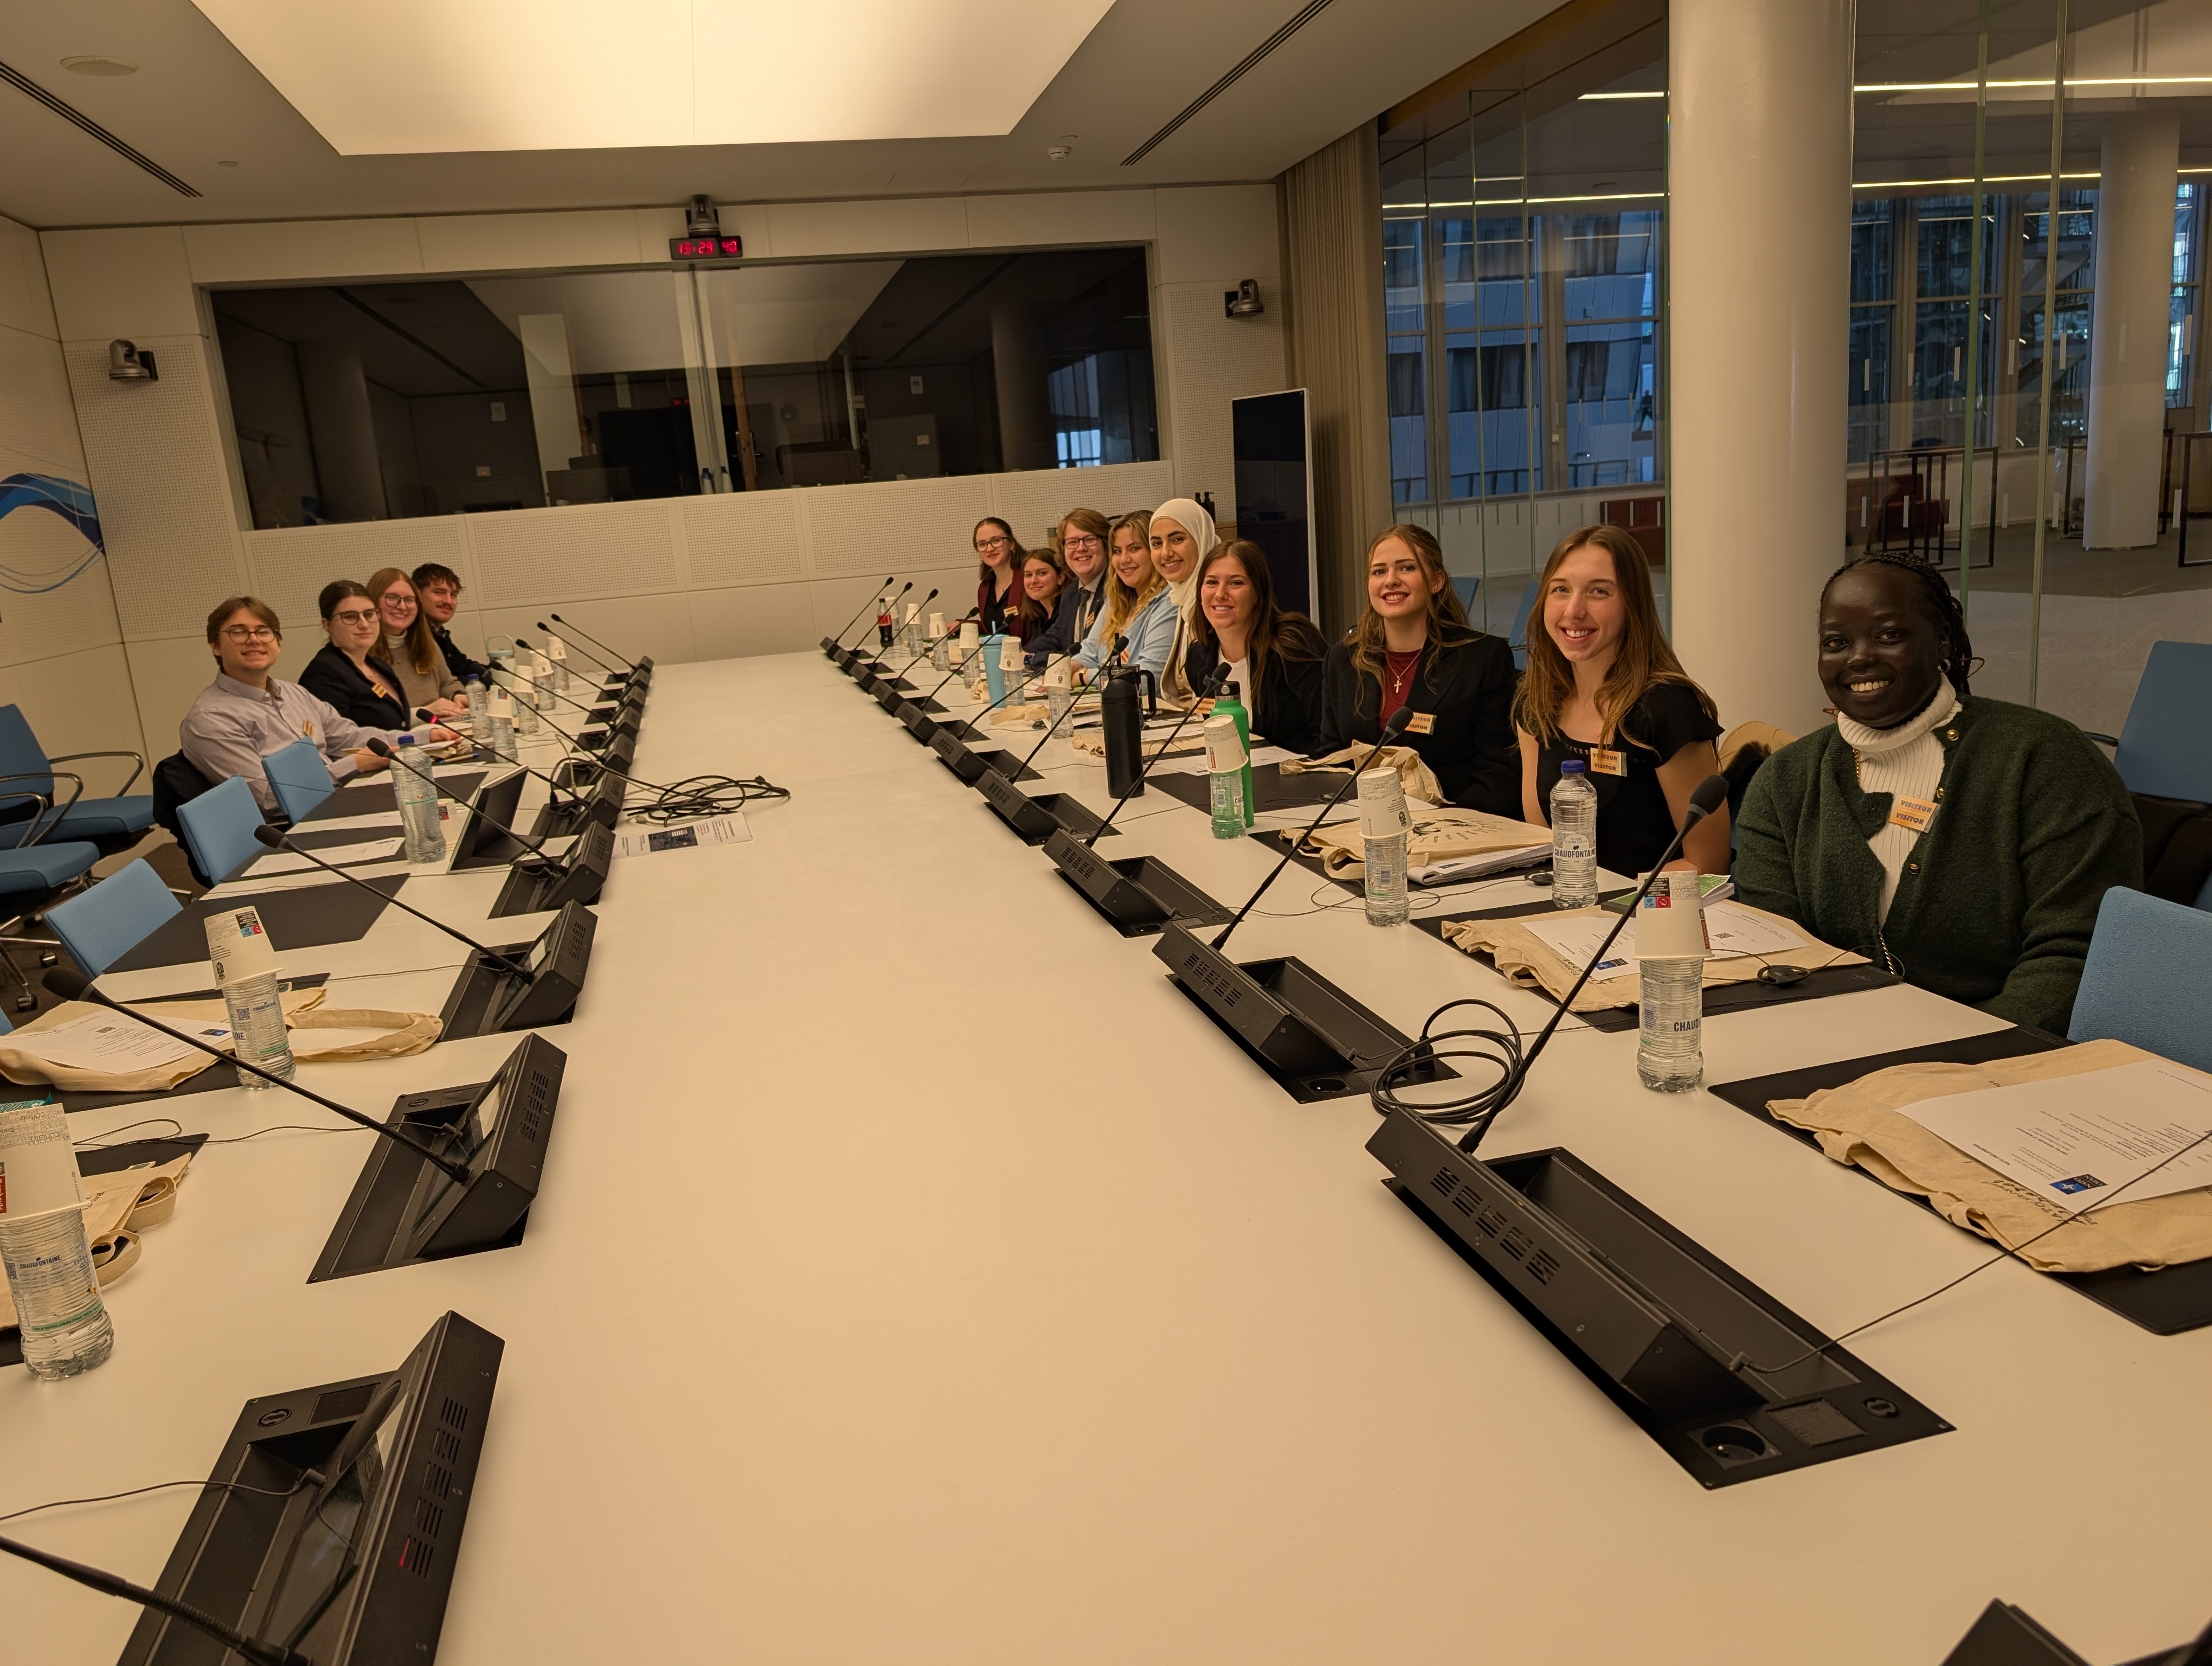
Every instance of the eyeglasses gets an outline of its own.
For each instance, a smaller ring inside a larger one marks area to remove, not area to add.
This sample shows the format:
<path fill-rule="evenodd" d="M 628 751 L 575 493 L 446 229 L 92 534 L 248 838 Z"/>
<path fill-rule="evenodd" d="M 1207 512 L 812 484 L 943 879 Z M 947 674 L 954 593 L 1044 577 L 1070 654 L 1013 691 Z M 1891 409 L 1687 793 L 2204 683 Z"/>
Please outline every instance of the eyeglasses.
<path fill-rule="evenodd" d="M 979 550 L 994 547 L 1011 545 L 1013 541 L 1011 538 L 1001 536 L 994 537 L 977 540 L 975 547 Z"/>
<path fill-rule="evenodd" d="M 1068 550 L 1103 548 L 1102 541 L 1094 536 L 1085 534 L 1068 537 L 1064 541 L 1064 547 Z"/>
<path fill-rule="evenodd" d="M 362 625 L 374 623 L 379 616 L 374 612 L 364 611 L 349 611 L 335 613 L 331 616 L 332 622 L 343 624 Z"/>
<path fill-rule="evenodd" d="M 272 641 L 276 639 L 278 634 L 274 629 L 265 626 L 228 626 L 223 628 L 221 633 L 225 639 L 234 642 L 244 642 L 252 641 Z"/>

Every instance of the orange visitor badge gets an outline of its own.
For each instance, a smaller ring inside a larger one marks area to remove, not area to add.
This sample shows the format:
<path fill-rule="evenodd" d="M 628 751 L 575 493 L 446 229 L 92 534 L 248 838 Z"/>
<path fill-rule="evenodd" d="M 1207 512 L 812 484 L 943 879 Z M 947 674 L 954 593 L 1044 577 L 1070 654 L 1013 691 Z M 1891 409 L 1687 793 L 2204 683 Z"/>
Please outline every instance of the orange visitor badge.
<path fill-rule="evenodd" d="M 1589 754 L 1589 767 L 1595 773 L 1624 778 L 1627 772 L 1627 761 L 1624 751 L 1593 745 Z"/>
<path fill-rule="evenodd" d="M 1899 826 L 1917 833 L 1924 832 L 1931 823 L 1938 806 L 1930 801 L 1900 796 L 1895 801 L 1888 819 L 1889 824 Z"/>
<path fill-rule="evenodd" d="M 1434 714 L 1420 713 L 1412 716 L 1405 726 L 1405 733 L 1418 734 L 1427 734 L 1434 732 Z"/>

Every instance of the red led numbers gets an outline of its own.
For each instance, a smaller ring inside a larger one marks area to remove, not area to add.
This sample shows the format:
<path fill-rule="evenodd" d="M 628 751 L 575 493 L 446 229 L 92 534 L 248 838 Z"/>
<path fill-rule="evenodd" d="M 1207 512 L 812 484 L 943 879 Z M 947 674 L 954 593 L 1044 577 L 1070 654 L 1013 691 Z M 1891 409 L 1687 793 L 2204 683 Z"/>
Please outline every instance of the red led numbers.
<path fill-rule="evenodd" d="M 670 240 L 671 258 L 681 260 L 717 259 L 732 259 L 743 258 L 742 240 L 738 236 L 726 235 L 718 237 L 677 238 Z"/>

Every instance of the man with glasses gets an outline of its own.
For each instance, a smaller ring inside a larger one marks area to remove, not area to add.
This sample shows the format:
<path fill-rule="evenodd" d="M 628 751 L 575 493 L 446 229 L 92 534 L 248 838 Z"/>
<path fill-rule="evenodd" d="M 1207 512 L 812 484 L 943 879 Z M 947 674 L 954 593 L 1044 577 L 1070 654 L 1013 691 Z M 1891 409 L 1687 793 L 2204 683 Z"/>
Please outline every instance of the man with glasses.
<path fill-rule="evenodd" d="M 423 564 L 414 570 L 411 578 L 422 611 L 430 626 L 431 633 L 452 674 L 465 683 L 471 678 L 484 679 L 488 674 L 486 667 L 468 656 L 454 641 L 448 629 L 457 610 L 463 583 L 452 569 L 434 562 Z"/>
<path fill-rule="evenodd" d="M 323 753 L 335 782 L 386 767 L 386 760 L 366 748 L 372 738 L 395 745 L 398 732 L 367 728 L 353 723 L 313 695 L 270 673 L 281 652 L 281 627 L 277 616 L 266 603 L 251 596 L 234 596 L 219 604 L 207 617 L 207 639 L 216 661 L 217 675 L 194 701 L 179 726 L 180 751 L 210 782 L 240 775 L 264 812 L 276 812 L 279 807 L 261 760 L 303 738 L 313 740 Z"/>
<path fill-rule="evenodd" d="M 1054 532 L 1062 560 L 1075 581 L 1061 590 L 1054 618 L 1024 644 L 1024 660 L 1032 670 L 1042 666 L 1050 654 L 1073 655 L 1081 645 L 1103 605 L 1108 562 L 1109 521 L 1097 511 L 1079 508 L 1064 516 Z"/>

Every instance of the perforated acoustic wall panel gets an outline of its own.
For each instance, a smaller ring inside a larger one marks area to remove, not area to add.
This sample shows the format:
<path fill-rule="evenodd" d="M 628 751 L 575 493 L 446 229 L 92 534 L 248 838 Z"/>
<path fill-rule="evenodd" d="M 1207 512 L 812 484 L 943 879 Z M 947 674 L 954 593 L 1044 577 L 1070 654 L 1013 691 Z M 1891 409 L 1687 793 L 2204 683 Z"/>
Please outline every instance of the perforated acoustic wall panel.
<path fill-rule="evenodd" d="M 1024 547 L 1041 544 L 1060 516 L 1077 507 L 1089 507 L 1112 517 L 1140 509 L 1150 510 L 1173 495 L 1173 466 L 1164 460 L 1079 469 L 1043 471 L 992 477 L 993 512 L 1008 520 Z"/>
<path fill-rule="evenodd" d="M 0 666 L 21 665 L 118 643 L 121 635 L 110 593 L 105 562 L 95 556 L 86 566 L 87 544 L 75 529 L 56 515 L 20 510 L 6 519 L 4 554 L 10 581 L 0 599 Z M 40 576 L 70 575 L 64 583 L 38 582 Z M 17 575 L 33 581 L 17 583 Z"/>
<path fill-rule="evenodd" d="M 765 584 L 804 577 L 796 491 L 781 491 L 719 495 L 675 500 L 684 542 L 689 587 L 700 589 Z"/>
<path fill-rule="evenodd" d="M 1163 320 L 1176 371 L 1169 393 L 1178 493 L 1212 492 L 1220 520 L 1235 520 L 1233 444 L 1230 403 L 1233 398 L 1284 389 L 1285 360 L 1279 319 L 1272 310 L 1255 318 L 1229 319 L 1224 316 L 1222 287 L 1218 284 L 1164 286 L 1154 291 L 1156 320 Z"/>
<path fill-rule="evenodd" d="M 10 472 L 33 466 L 82 481 L 83 463 L 63 357 L 57 343 L 11 329 L 0 328 L 0 457 Z"/>
<path fill-rule="evenodd" d="M 492 607 L 590 598 L 648 594 L 675 590 L 679 585 L 668 500 L 504 512 L 466 518 L 481 587 L 480 605 Z"/>
<path fill-rule="evenodd" d="M 290 637 L 312 638 L 318 629 L 317 595 L 326 583 L 341 578 L 363 582 L 385 566 L 410 571 L 423 562 L 437 562 L 463 575 L 465 592 L 471 591 L 470 555 L 460 516 L 432 519 L 253 531 L 241 534 L 252 592 L 276 608 Z"/>
<path fill-rule="evenodd" d="M 814 576 L 827 577 L 894 571 L 920 564 L 937 565 L 942 552 L 971 551 L 974 524 L 992 512 L 990 477 L 973 476 L 801 489 L 791 495 L 799 497 Z"/>
<path fill-rule="evenodd" d="M 139 341 L 155 350 L 160 380 L 145 384 L 110 381 L 106 340 L 65 343 L 69 377 L 106 544 L 115 599 L 125 640 L 202 635 L 206 611 L 214 601 L 245 588 L 246 575 L 208 379 L 204 343 L 196 336 Z"/>

